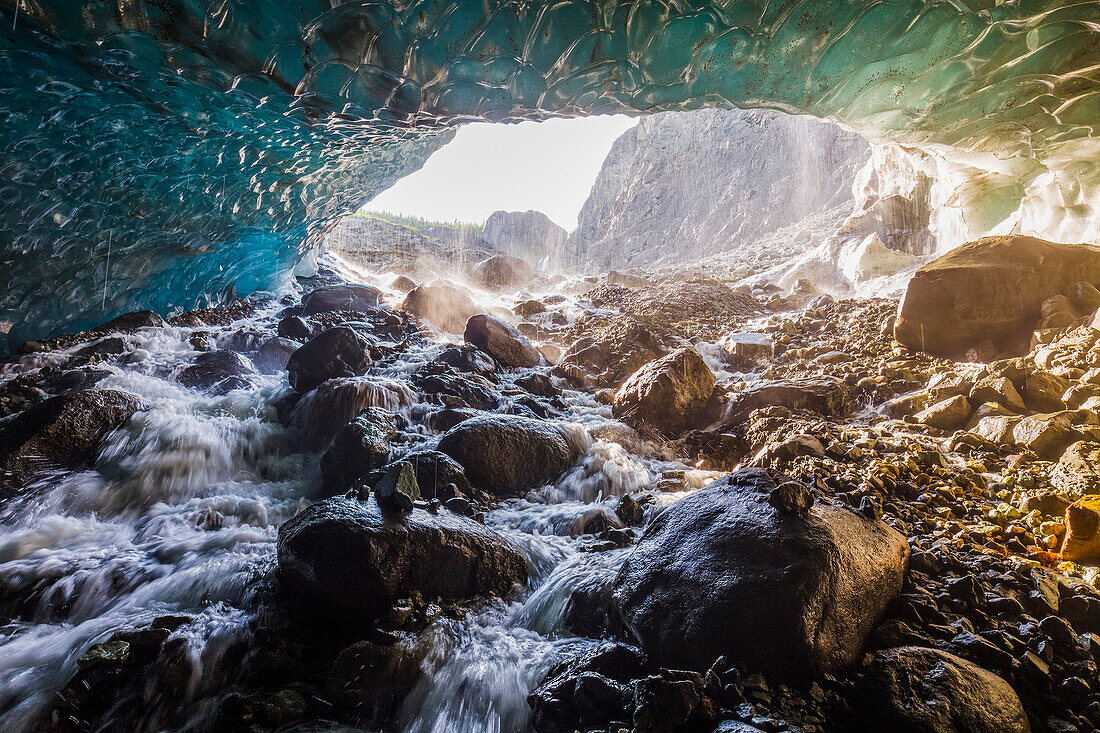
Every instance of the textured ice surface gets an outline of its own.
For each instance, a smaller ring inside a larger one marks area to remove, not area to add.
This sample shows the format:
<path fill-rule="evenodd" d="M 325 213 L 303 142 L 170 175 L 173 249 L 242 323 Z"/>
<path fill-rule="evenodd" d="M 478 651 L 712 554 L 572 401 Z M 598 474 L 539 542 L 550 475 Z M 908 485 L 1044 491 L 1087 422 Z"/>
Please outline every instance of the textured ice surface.
<path fill-rule="evenodd" d="M 767 107 L 841 120 L 873 140 L 892 140 L 942 160 L 958 183 L 952 203 L 969 230 L 1012 225 L 1061 240 L 1095 238 L 1100 136 L 1092 133 L 1100 114 L 1100 3 L 1047 0 L 925 2 L 913 0 L 603 0 L 348 2 L 327 0 L 17 0 L 0 0 L 0 203 L 0 269 L 6 276 L 0 299 L 0 331 L 11 345 L 48 332 L 89 325 L 126 309 L 192 306 L 233 286 L 239 293 L 268 285 L 297 260 L 333 219 L 417 166 L 443 141 L 448 127 L 467 119 L 504 119 L 719 106 Z"/>

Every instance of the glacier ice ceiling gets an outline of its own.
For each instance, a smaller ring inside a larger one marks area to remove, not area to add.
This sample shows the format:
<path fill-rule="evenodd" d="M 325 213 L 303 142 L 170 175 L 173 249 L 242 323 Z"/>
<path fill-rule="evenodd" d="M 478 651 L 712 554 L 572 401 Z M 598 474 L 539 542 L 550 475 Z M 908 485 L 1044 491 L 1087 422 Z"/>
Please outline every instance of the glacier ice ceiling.
<path fill-rule="evenodd" d="M 427 0 L 400 2 L 313 0 L 0 0 L 0 171 L 0 263 L 6 284 L 0 295 L 0 332 L 11 349 L 27 339 L 94 324 L 126 310 L 192 307 L 234 288 L 241 293 L 264 287 L 295 264 L 335 219 L 422 164 L 460 122 L 723 106 L 764 107 L 834 119 L 879 142 L 890 142 L 937 167 L 951 187 L 946 200 L 969 233 L 1013 227 L 1064 241 L 1096 239 L 1100 152 L 1100 3 L 1046 0 L 925 2 L 916 0 Z"/>

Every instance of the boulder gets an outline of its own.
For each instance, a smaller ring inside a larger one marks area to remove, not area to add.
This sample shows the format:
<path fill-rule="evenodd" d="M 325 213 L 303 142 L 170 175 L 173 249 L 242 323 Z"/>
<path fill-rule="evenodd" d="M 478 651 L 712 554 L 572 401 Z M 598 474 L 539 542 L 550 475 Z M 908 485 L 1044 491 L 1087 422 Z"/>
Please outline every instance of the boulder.
<path fill-rule="evenodd" d="M 1069 298 L 1079 311 L 1083 313 L 1093 313 L 1100 308 L 1100 291 L 1092 283 L 1086 282 L 1077 282 L 1069 292 Z"/>
<path fill-rule="evenodd" d="M 143 310 L 123 314 L 93 329 L 98 332 L 129 332 L 140 328 L 153 327 L 162 327 L 166 325 L 164 319 L 158 314 L 150 310 Z"/>
<path fill-rule="evenodd" d="M 673 435 L 687 427 L 708 402 L 715 386 L 715 376 L 697 352 L 690 348 L 681 348 L 644 366 L 629 377 L 616 393 L 613 405 L 613 413 L 615 417 L 638 429 L 648 429 L 664 435 Z"/>
<path fill-rule="evenodd" d="M 511 496 L 520 494 L 527 490 L 549 484 L 572 466 L 580 454 L 580 448 L 567 430 L 552 422 L 511 415 L 486 415 L 465 420 L 451 429 L 440 440 L 437 450 L 452 457 L 464 468 L 467 477 L 474 486 L 498 496 Z"/>
<path fill-rule="evenodd" d="M 406 462 L 397 462 L 386 468 L 380 480 L 374 488 L 376 501 L 384 511 L 408 512 L 412 510 L 415 501 L 419 500 L 421 496 L 415 471 L 412 465 Z"/>
<path fill-rule="evenodd" d="M 446 454 L 435 450 L 422 450 L 405 455 L 397 462 L 411 466 L 421 495 L 427 499 L 448 500 L 457 496 L 471 493 L 472 487 L 461 464 Z"/>
<path fill-rule="evenodd" d="M 1002 445 L 1014 445 L 1013 430 L 1021 418 L 1013 416 L 986 416 L 979 420 L 974 430 L 976 434 L 994 443 Z"/>
<path fill-rule="evenodd" d="M 466 344 L 458 346 L 450 346 L 444 349 L 433 361 L 440 362 L 463 372 L 478 374 L 482 376 L 488 376 L 499 372 L 500 368 L 494 359 L 483 351 L 472 345 Z"/>
<path fill-rule="evenodd" d="M 829 376 L 776 380 L 760 380 L 752 383 L 745 389 L 733 397 L 726 410 L 723 422 L 728 425 L 741 423 L 756 409 L 771 406 L 782 406 L 791 409 L 814 411 L 826 417 L 844 417 L 852 411 L 853 403 L 851 391 L 842 380 Z"/>
<path fill-rule="evenodd" d="M 1061 550 L 1062 557 L 1067 560 L 1078 561 L 1094 561 L 1100 559 L 1100 496 L 1091 496 L 1080 500 L 1069 506 L 1065 515 L 1066 532 Z"/>
<path fill-rule="evenodd" d="M 1050 472 L 1050 483 L 1061 492 L 1075 496 L 1094 494 L 1100 495 L 1100 444 L 1089 441 L 1079 440 L 1068 446 Z"/>
<path fill-rule="evenodd" d="M 1000 677 L 957 656 L 930 648 L 909 646 L 889 649 L 876 653 L 848 699 L 855 711 L 858 730 L 906 733 L 1030 733 L 1030 726 L 1019 699 L 1009 684 Z"/>
<path fill-rule="evenodd" d="M 522 287 L 534 278 L 534 271 L 524 259 L 508 255 L 497 255 L 486 258 L 474 265 L 472 273 L 481 284 L 493 287 L 500 287 L 515 288 Z"/>
<path fill-rule="evenodd" d="M 287 364 L 288 377 L 291 387 L 301 393 L 309 392 L 325 381 L 333 378 L 359 376 L 366 373 L 372 365 L 369 343 L 349 327 L 337 327 L 326 330 L 312 339 L 292 354 Z"/>
<path fill-rule="evenodd" d="M 90 465 L 95 459 L 103 439 L 112 431 L 124 424 L 143 405 L 137 398 L 127 393 L 111 389 L 88 389 L 53 397 L 37 404 L 0 425 L 0 497 L 24 485 L 43 471 L 54 469 L 77 469 Z"/>
<path fill-rule="evenodd" d="M 754 332 L 745 333 L 730 333 L 718 342 L 723 357 L 729 364 L 735 368 L 745 369 L 772 361 L 774 353 L 774 344 L 769 334 Z"/>
<path fill-rule="evenodd" d="M 217 394 L 222 394 L 247 384 L 243 377 L 257 373 L 248 357 L 228 350 L 218 350 L 199 354 L 194 363 L 181 371 L 177 380 L 185 386 L 195 389 L 209 390 Z"/>
<path fill-rule="evenodd" d="M 370 286 L 345 284 L 324 286 L 315 289 L 304 297 L 302 303 L 302 314 L 306 316 L 337 311 L 366 311 L 376 308 L 383 301 L 383 294 L 381 290 Z"/>
<path fill-rule="evenodd" d="M 528 577 L 524 556 L 497 533 L 481 524 L 449 512 L 430 513 L 417 508 L 408 513 L 383 513 L 375 501 L 362 502 L 344 498 L 330 498 L 310 506 L 281 526 L 277 543 L 278 577 L 284 589 L 300 604 L 313 610 L 318 621 L 348 622 L 359 626 L 383 613 L 396 602 L 418 592 L 426 599 L 460 600 L 483 594 L 503 594 Z"/>
<path fill-rule="evenodd" d="M 1079 281 L 1100 281 L 1100 246 L 1056 244 L 1031 237 L 1009 235 L 985 238 L 962 245 L 918 269 L 910 281 L 900 305 L 894 328 L 894 338 L 909 348 L 947 356 L 958 356 L 990 339 L 1000 347 L 1023 353 L 1027 351 L 1031 333 L 1040 317 L 1040 306 L 1050 296 L 1067 292 Z"/>
<path fill-rule="evenodd" d="M 932 405 L 913 416 L 918 423 L 942 430 L 952 430 L 964 426 L 968 421 L 972 412 L 971 404 L 966 396 L 957 395 Z"/>
<path fill-rule="evenodd" d="M 1012 434 L 1014 443 L 1030 449 L 1042 460 L 1056 460 L 1077 437 L 1077 433 L 1074 429 L 1068 411 L 1050 414 L 1037 414 L 1020 419 L 1013 428 Z"/>
<path fill-rule="evenodd" d="M 407 293 L 417 287 L 417 283 L 407 276 L 399 275 L 390 282 L 389 287 L 392 290 L 403 293 Z"/>
<path fill-rule="evenodd" d="M 532 724 L 537 733 L 572 733 L 579 730 L 607 729 L 610 721 L 629 721 L 633 715 L 634 702 L 631 687 L 635 679 L 646 675 L 649 670 L 644 655 L 636 648 L 616 642 L 604 642 L 598 646 L 560 663 L 551 668 L 546 677 L 527 698 L 532 711 Z"/>
<path fill-rule="evenodd" d="M 262 371 L 266 373 L 278 373 L 285 370 L 291 355 L 301 346 L 298 342 L 282 336 L 278 336 L 265 340 L 260 346 L 255 357 L 255 364 Z"/>
<path fill-rule="evenodd" d="M 469 318 L 478 312 L 479 308 L 466 292 L 456 287 L 438 281 L 431 284 L 416 287 L 409 291 L 401 305 L 401 309 L 427 320 L 442 330 L 454 333 L 461 332 Z"/>
<path fill-rule="evenodd" d="M 277 335 L 283 337 L 299 341 L 303 341 L 307 340 L 313 336 L 313 328 L 307 321 L 298 316 L 288 315 L 280 320 L 277 325 Z"/>
<path fill-rule="evenodd" d="M 865 640 L 901 587 L 910 554 L 906 538 L 880 521 L 869 519 L 828 503 L 817 502 L 805 513 L 780 512 L 767 501 L 782 479 L 763 469 L 745 469 L 715 482 L 669 507 L 650 523 L 614 581 L 614 599 L 624 621 L 646 652 L 660 665 L 704 671 L 722 654 L 740 670 L 761 672 L 778 681 L 803 682 L 818 675 L 845 671 L 860 658 Z"/>
<path fill-rule="evenodd" d="M 1066 409 L 1062 397 L 1070 387 L 1070 383 L 1067 379 L 1046 371 L 1036 370 L 1026 376 L 1023 389 L 1023 397 L 1026 403 L 1032 410 L 1040 412 L 1053 412 Z"/>
<path fill-rule="evenodd" d="M 357 719 L 379 727 L 394 713 L 421 675 L 420 664 L 422 657 L 409 643 L 400 640 L 388 645 L 371 641 L 360 641 L 341 651 L 332 666 L 326 684 L 326 692 L 335 703 L 344 708 L 355 710 Z"/>
<path fill-rule="evenodd" d="M 1023 399 L 1011 381 L 1003 377 L 993 376 L 988 376 L 977 381 L 970 390 L 969 396 L 972 403 L 978 405 L 988 402 L 995 402 L 1017 414 L 1024 413 L 1026 409 Z"/>
<path fill-rule="evenodd" d="M 324 495 L 330 496 L 342 493 L 352 488 L 370 472 L 387 464 L 391 459 L 391 444 L 396 428 L 394 416 L 383 408 L 367 407 L 337 433 L 331 445 L 321 457 L 321 467 Z"/>
<path fill-rule="evenodd" d="M 514 313 L 522 318 L 528 318 L 537 314 L 547 312 L 546 306 L 540 300 L 529 299 L 519 303 L 511 309 Z"/>
<path fill-rule="evenodd" d="M 471 317 L 466 323 L 464 333 L 465 342 L 478 348 L 504 366 L 528 368 L 540 364 L 541 356 L 537 349 L 521 334 L 512 326 L 494 317 L 483 314 L 478 314 Z"/>

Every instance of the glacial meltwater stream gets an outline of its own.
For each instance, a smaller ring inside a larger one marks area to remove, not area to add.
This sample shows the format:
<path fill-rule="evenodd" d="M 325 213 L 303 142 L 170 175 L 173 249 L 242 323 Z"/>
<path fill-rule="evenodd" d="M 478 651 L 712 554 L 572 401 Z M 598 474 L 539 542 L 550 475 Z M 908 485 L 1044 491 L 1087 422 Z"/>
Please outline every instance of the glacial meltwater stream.
<path fill-rule="evenodd" d="M 165 614 L 188 617 L 165 646 L 175 649 L 188 675 L 171 704 L 179 727 L 151 708 L 146 729 L 204 730 L 219 695 L 234 681 L 236 657 L 226 651 L 245 644 L 265 594 L 272 592 L 279 526 L 317 498 L 320 482 L 319 451 L 308 440 L 311 422 L 334 410 L 349 418 L 365 406 L 381 406 L 406 418 L 413 439 L 398 452 L 433 447 L 438 438 L 426 426 L 427 406 L 408 381 L 412 373 L 440 352 L 450 337 L 438 333 L 379 362 L 338 405 L 316 405 L 304 398 L 289 419 L 278 420 L 277 403 L 289 390 L 283 368 L 249 377 L 244 385 L 221 396 L 183 386 L 175 378 L 197 356 L 193 342 L 204 334 L 220 348 L 247 351 L 250 337 L 270 332 L 289 299 L 267 298 L 251 316 L 225 327 L 151 327 L 123 336 L 128 348 L 93 365 L 103 373 L 96 386 L 130 392 L 148 406 L 110 436 L 93 470 L 59 473 L 39 482 L 35 489 L 7 502 L 0 517 L 0 612 L 6 623 L 0 630 L 0 732 L 28 731 L 50 710 L 88 648 L 121 630 L 144 628 Z M 646 487 L 667 463 L 630 454 L 617 443 L 596 437 L 616 427 L 609 408 L 580 393 L 565 391 L 566 410 L 561 419 L 584 450 L 575 467 L 556 482 L 488 512 L 484 521 L 515 543 L 528 561 L 530 580 L 522 595 L 476 605 L 463 620 L 442 618 L 409 641 L 422 657 L 421 677 L 400 708 L 399 729 L 416 732 L 524 730 L 531 714 L 525 698 L 556 660 L 596 642 L 567 632 L 564 623 L 575 588 L 598 588 L 616 573 L 626 551 L 582 552 L 578 536 L 593 517 L 615 525 L 614 498 Z M 49 365 L 81 347 L 64 352 L 24 356 L 3 366 L 0 381 Z M 530 370 L 502 375 L 505 382 Z"/>

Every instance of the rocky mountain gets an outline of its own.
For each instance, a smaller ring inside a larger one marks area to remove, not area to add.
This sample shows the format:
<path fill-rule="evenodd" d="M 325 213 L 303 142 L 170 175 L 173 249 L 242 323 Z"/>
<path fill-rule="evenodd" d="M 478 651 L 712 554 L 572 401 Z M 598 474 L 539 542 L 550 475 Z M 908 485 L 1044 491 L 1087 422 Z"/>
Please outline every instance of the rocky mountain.
<path fill-rule="evenodd" d="M 548 258 L 552 264 L 559 264 L 569 235 L 567 231 L 555 223 L 543 213 L 538 211 L 530 210 L 523 212 L 495 211 L 487 218 L 481 235 L 485 240 L 505 253 L 526 258 L 533 262 Z"/>
<path fill-rule="evenodd" d="M 852 182 L 870 157 L 870 146 L 861 138 L 829 123 L 770 111 L 709 109 L 691 112 L 667 112 L 643 118 L 614 143 L 581 213 L 570 243 L 581 260 L 596 267 L 665 264 L 683 262 L 740 248 L 781 228 L 852 202 Z M 847 208 L 835 216 L 837 225 L 851 211 Z"/>

